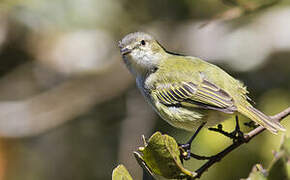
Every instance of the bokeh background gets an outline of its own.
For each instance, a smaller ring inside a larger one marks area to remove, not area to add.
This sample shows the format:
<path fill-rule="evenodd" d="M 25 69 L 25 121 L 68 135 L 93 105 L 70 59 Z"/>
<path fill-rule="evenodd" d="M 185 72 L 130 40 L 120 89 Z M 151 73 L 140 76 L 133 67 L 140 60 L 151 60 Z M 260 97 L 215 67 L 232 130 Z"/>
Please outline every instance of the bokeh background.
<path fill-rule="evenodd" d="M 112 169 L 121 163 L 125 165 L 135 179 L 142 179 L 142 170 L 134 159 L 132 152 L 142 145 L 141 135 L 149 136 L 156 131 L 169 134 L 184 143 L 192 134 L 169 126 L 156 115 L 137 90 L 133 79 L 122 62 L 116 42 L 128 33 L 135 31 L 144 31 L 153 34 L 168 50 L 200 57 L 221 67 L 246 84 L 257 107 L 269 115 L 275 114 L 290 106 L 290 0 L 277 1 L 273 0 L 262 1 L 258 0 L 141 0 L 137 1 L 123 0 L 0 0 L 0 180 L 102 180 L 111 179 Z M 209 170 L 201 179 L 211 180 L 216 179 L 232 180 L 247 177 L 254 163 L 262 163 L 266 168 L 272 158 L 274 149 L 278 149 L 282 134 L 276 136 L 264 131 L 264 133 L 228 156 Z M 210 155 L 216 153 L 231 142 L 226 138 L 204 129 L 192 146 L 193 151 L 202 155 Z M 193 170 L 203 163 L 192 159 L 185 166 Z M 226 121 L 224 127 L 228 130 L 234 129 L 234 121 Z M 290 131 L 290 118 L 286 118 L 283 123 Z M 244 132 L 251 130 L 243 127 Z M 240 117 L 243 122 L 249 121 Z"/>

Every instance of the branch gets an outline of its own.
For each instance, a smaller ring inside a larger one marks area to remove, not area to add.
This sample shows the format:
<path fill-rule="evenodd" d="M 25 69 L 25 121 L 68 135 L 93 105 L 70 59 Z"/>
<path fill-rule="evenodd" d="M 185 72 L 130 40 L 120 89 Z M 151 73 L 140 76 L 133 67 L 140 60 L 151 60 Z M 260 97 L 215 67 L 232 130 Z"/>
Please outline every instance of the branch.
<path fill-rule="evenodd" d="M 244 140 L 240 140 L 236 141 L 232 144 L 216 155 L 211 158 L 203 165 L 197 170 L 196 171 L 197 175 L 192 179 L 200 178 L 203 173 L 209 168 L 213 165 L 221 160 L 228 154 L 243 144 L 247 143 L 253 138 L 264 131 L 265 129 L 264 127 L 260 126 L 256 128 L 248 133 L 244 135 Z M 271 116 L 272 119 L 279 122 L 285 118 L 290 114 L 290 107 L 283 111 L 273 116 Z"/>
<path fill-rule="evenodd" d="M 118 61 L 106 69 L 91 75 L 68 80 L 51 89 L 28 98 L 15 101 L 0 101 L 0 137 L 8 137 L 12 138 L 34 136 L 61 125 L 82 113 L 86 112 L 89 109 L 96 104 L 104 102 L 113 98 L 124 92 L 130 85 L 132 81 L 121 61 Z M 2 87 L 1 82 L 0 85 Z"/>

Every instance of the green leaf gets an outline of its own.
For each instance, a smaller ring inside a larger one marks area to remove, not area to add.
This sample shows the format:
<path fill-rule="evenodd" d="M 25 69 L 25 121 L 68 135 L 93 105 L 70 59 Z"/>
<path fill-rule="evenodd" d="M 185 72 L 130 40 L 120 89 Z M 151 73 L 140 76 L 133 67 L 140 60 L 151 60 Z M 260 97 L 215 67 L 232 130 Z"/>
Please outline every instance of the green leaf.
<path fill-rule="evenodd" d="M 171 137 L 167 135 L 163 135 L 159 132 L 155 132 L 150 138 L 147 143 L 143 137 L 145 147 L 140 147 L 139 152 L 135 152 L 134 154 L 137 160 L 142 167 L 149 173 L 153 176 L 161 176 L 170 179 L 178 179 L 188 177 L 193 177 L 197 174 L 184 168 L 179 157 L 180 153 L 178 145 L 175 140 Z"/>
<path fill-rule="evenodd" d="M 284 153 L 277 153 L 275 156 L 274 162 L 270 168 L 269 169 L 269 175 L 268 179 L 271 180 L 277 180 L 275 179 L 284 180 L 288 180 L 288 174 L 285 159 L 283 156 L 284 156 Z"/>
<path fill-rule="evenodd" d="M 283 137 L 282 145 L 280 149 L 282 150 L 280 151 L 284 151 L 286 156 L 289 158 L 290 156 L 290 138 L 288 137 Z"/>
<path fill-rule="evenodd" d="M 274 153 L 274 158 L 269 167 L 267 170 L 263 169 L 261 165 L 258 164 L 253 167 L 252 171 L 247 179 L 243 179 L 246 180 L 289 180 L 290 178 L 290 138 L 284 136 L 282 141 L 281 146 L 279 151 Z"/>
<path fill-rule="evenodd" d="M 138 163 L 147 173 L 153 177 L 154 177 L 154 174 L 153 173 L 147 165 L 142 156 L 140 153 L 135 151 L 134 153 L 133 153 Z"/>
<path fill-rule="evenodd" d="M 243 180 L 267 180 L 266 174 L 267 174 L 266 170 L 264 169 L 263 168 L 261 164 L 256 164 L 252 169 L 252 170 L 248 178 L 244 179 L 240 179 Z"/>
<path fill-rule="evenodd" d="M 113 171 L 112 176 L 112 180 L 133 180 L 133 179 L 127 170 L 124 165 L 118 165 Z"/>
<path fill-rule="evenodd" d="M 290 179 L 290 138 L 288 138 L 284 137 L 282 143 L 280 150 L 280 151 L 275 153 L 274 155 L 274 159 L 271 164 L 269 168 L 269 175 L 268 179 L 271 180 L 275 180 L 277 179 L 282 180 L 286 180 Z"/>

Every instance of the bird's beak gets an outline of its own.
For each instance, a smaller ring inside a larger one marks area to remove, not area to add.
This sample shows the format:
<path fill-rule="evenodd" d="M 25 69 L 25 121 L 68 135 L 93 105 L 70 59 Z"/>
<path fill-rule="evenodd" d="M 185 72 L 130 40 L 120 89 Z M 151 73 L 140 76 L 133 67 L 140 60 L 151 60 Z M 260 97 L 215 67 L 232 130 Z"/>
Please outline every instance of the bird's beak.
<path fill-rule="evenodd" d="M 118 43 L 118 45 L 120 49 L 120 51 L 122 55 L 126 55 L 130 53 L 130 52 L 133 50 L 125 47 L 124 46 L 120 40 Z"/>
<path fill-rule="evenodd" d="M 126 55 L 130 53 L 132 50 L 128 48 L 125 47 L 125 48 L 120 49 L 120 51 L 122 55 Z"/>

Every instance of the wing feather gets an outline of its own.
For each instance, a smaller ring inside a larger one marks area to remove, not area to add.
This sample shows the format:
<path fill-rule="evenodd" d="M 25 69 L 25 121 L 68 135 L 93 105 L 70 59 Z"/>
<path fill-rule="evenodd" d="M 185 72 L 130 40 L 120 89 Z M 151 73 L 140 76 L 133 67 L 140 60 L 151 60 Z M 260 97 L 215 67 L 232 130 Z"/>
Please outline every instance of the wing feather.
<path fill-rule="evenodd" d="M 162 85 L 152 91 L 153 95 L 157 96 L 160 102 L 168 106 L 181 105 L 188 108 L 192 107 L 196 107 L 204 109 L 210 109 L 217 110 L 228 113 L 233 113 L 237 109 L 235 105 L 233 99 L 228 93 L 212 83 L 206 80 L 204 80 L 198 85 L 192 82 L 188 82 L 172 83 L 174 84 L 167 83 L 166 85 Z"/>

